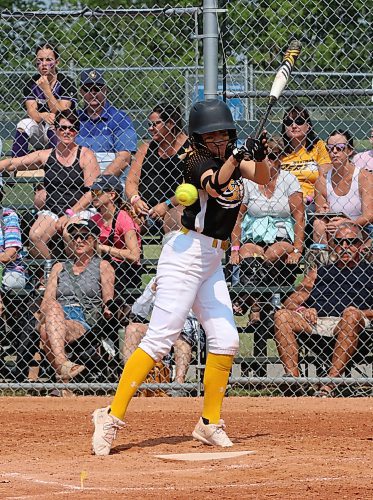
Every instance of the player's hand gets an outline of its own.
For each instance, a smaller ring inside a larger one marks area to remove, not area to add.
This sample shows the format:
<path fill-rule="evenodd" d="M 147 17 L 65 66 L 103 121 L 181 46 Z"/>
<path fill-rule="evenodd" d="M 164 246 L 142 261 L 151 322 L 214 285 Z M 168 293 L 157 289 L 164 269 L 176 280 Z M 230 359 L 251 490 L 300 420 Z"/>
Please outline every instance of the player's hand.
<path fill-rule="evenodd" d="M 240 258 L 239 251 L 235 250 L 236 251 L 231 251 L 230 260 L 230 264 L 235 265 L 239 265 L 240 261 Z"/>
<path fill-rule="evenodd" d="M 43 75 L 36 81 L 37 85 L 44 91 L 50 91 L 51 89 L 49 81 L 47 76 Z"/>
<path fill-rule="evenodd" d="M 233 152 L 233 157 L 238 161 L 246 160 L 250 160 L 260 162 L 264 160 L 268 153 L 267 134 L 264 130 L 259 139 L 255 139 L 250 137 L 247 138 L 242 146 L 238 149 L 236 148 Z"/>
<path fill-rule="evenodd" d="M 150 209 L 148 213 L 151 218 L 159 218 L 163 219 L 166 214 L 168 211 L 168 207 L 165 202 L 161 203 L 160 203 Z"/>

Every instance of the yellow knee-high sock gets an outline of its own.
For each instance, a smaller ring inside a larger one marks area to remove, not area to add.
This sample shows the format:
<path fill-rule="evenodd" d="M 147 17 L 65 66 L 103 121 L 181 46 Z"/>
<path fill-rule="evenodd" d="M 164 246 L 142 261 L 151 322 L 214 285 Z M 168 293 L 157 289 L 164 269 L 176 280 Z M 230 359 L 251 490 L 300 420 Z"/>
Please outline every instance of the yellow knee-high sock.
<path fill-rule="evenodd" d="M 202 415 L 203 418 L 208 419 L 210 424 L 216 424 L 219 422 L 222 404 L 229 376 L 230 370 L 232 366 L 234 357 L 230 355 L 221 355 L 209 353 L 207 357 L 204 379 L 204 403 Z"/>
<path fill-rule="evenodd" d="M 138 347 L 126 363 L 111 406 L 111 414 L 123 421 L 129 402 L 150 371 L 155 366 L 155 361 L 145 352 Z"/>

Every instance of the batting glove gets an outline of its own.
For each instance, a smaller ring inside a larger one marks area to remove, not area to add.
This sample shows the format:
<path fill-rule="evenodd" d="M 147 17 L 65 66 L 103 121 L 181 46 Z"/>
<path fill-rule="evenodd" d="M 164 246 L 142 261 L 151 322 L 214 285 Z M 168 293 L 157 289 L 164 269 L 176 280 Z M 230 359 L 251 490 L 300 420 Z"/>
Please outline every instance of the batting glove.
<path fill-rule="evenodd" d="M 243 160 L 251 160 L 259 162 L 264 160 L 267 155 L 268 151 L 267 140 L 267 136 L 266 132 L 263 132 L 259 139 L 255 139 L 248 137 L 240 148 L 235 148 L 232 153 L 234 158 L 239 162 Z"/>

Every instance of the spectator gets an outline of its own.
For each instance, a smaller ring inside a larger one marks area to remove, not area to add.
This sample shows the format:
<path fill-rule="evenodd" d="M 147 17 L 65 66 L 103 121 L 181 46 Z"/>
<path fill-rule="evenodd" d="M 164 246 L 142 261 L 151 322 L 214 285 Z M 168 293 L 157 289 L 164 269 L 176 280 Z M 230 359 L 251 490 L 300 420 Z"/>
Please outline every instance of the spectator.
<path fill-rule="evenodd" d="M 372 272 L 372 264 L 362 258 L 364 241 L 363 234 L 357 225 L 349 222 L 337 227 L 334 237 L 333 248 L 337 260 L 334 264 L 312 268 L 304 278 L 298 289 L 284 302 L 284 308 L 275 313 L 275 338 L 281 360 L 287 376 L 299 377 L 297 335 L 303 332 L 310 335 L 315 334 L 323 335 L 327 331 L 331 331 L 335 337 L 335 344 L 331 367 L 329 373 L 329 377 L 339 377 L 343 375 L 346 365 L 356 351 L 359 335 L 368 322 L 366 318 L 372 318 L 373 277 Z M 322 387 L 318 395 L 325 396 L 332 394 L 332 385 Z"/>
<path fill-rule="evenodd" d="M 83 371 L 85 366 L 68 361 L 65 350 L 65 345 L 71 343 L 84 335 L 95 325 L 102 314 L 106 317 L 112 316 L 106 304 L 113 299 L 114 291 L 114 271 L 111 265 L 97 256 L 97 240 L 100 231 L 97 225 L 91 221 L 84 220 L 69 225 L 67 229 L 72 239 L 73 260 L 54 264 L 47 285 L 41 308 L 43 319 L 39 329 L 47 358 L 55 369 L 58 377 L 62 382 L 67 382 Z"/>
<path fill-rule="evenodd" d="M 62 231 L 68 220 L 66 209 L 79 214 L 91 203 L 91 193 L 85 193 L 84 188 L 90 186 L 99 173 L 99 168 L 94 153 L 86 147 L 77 146 L 75 140 L 79 127 L 78 118 L 70 109 L 57 113 L 55 121 L 58 143 L 55 149 L 49 149 L 33 152 L 21 158 L 7 159 L 0 161 L 0 171 L 29 170 L 44 168 L 45 173 L 44 184 L 47 195 L 45 209 L 38 212 L 38 217 L 30 231 L 30 240 L 33 245 L 31 252 L 33 256 L 41 256 L 49 260 L 50 252 L 47 244 L 55 234 Z"/>
<path fill-rule="evenodd" d="M 142 143 L 134 159 L 126 183 L 126 193 L 137 214 L 148 215 L 155 218 L 154 225 L 149 221 L 150 226 L 157 233 L 162 226 L 162 220 L 167 213 L 179 222 L 176 224 L 180 227 L 181 207 L 169 209 L 172 205 L 173 196 L 177 186 L 183 182 L 183 160 L 179 157 L 189 146 L 187 135 L 183 131 L 181 114 L 179 108 L 168 105 L 160 105 L 155 107 L 149 116 L 149 130 L 152 137 L 150 143 Z"/>
<path fill-rule="evenodd" d="M 294 174 L 300 183 L 305 201 L 309 204 L 312 202 L 314 195 L 314 185 L 320 174 L 325 175 L 331 166 L 330 159 L 324 143 L 321 139 L 319 139 L 314 131 L 310 116 L 307 110 L 299 105 L 296 105 L 286 110 L 283 118 L 282 129 L 282 134 L 285 146 L 285 155 L 282 159 L 282 169 Z"/>
<path fill-rule="evenodd" d="M 331 133 L 326 144 L 332 160 L 332 169 L 327 173 L 326 177 L 322 176 L 316 181 L 316 211 L 320 213 L 327 212 L 338 213 L 342 216 L 332 217 L 328 223 L 323 219 L 316 219 L 314 223 L 314 241 L 327 244 L 327 232 L 332 233 L 339 224 L 344 224 L 347 220 L 354 221 L 357 225 L 364 226 L 373 223 L 373 177 L 371 173 L 354 165 L 350 159 L 354 149 L 353 139 L 349 132 L 338 130 Z"/>
<path fill-rule="evenodd" d="M 373 149 L 371 149 L 361 153 L 357 153 L 352 159 L 352 160 L 356 167 L 362 169 L 366 169 L 372 172 L 373 170 Z M 373 129 L 372 127 L 370 136 L 369 140 L 373 148 Z"/>
<path fill-rule="evenodd" d="M 56 113 L 69 109 L 74 109 L 76 102 L 76 89 L 74 83 L 67 77 L 57 72 L 59 61 L 59 56 L 57 50 L 49 44 L 43 44 L 36 49 L 36 66 L 38 70 L 38 74 L 30 79 L 27 83 L 24 89 L 24 95 L 28 117 L 21 120 L 17 125 L 17 129 L 15 138 L 12 149 L 12 157 L 20 157 L 26 155 L 30 144 L 36 149 L 41 149 L 47 147 L 54 147 L 57 141 L 53 127 Z"/>
<path fill-rule="evenodd" d="M 154 304 L 156 289 L 156 278 L 153 278 L 146 287 L 143 293 L 132 306 L 131 315 L 131 322 L 126 328 L 123 349 L 123 354 L 124 360 L 126 363 L 128 359 L 138 346 L 147 331 L 149 318 Z M 200 349 L 203 350 L 205 341 L 205 336 L 203 330 L 192 311 L 190 311 L 180 336 L 174 345 L 175 370 L 175 377 L 174 382 L 181 384 L 185 383 L 185 379 L 192 355 L 192 351 L 200 339 Z M 164 358 L 164 362 L 169 365 L 169 360 Z M 182 391 L 177 391 L 177 395 L 183 395 Z M 173 233 L 168 233 L 168 237 Z"/>
<path fill-rule="evenodd" d="M 123 111 L 111 105 L 107 99 L 107 88 L 103 73 L 94 69 L 81 72 L 80 83 L 80 90 L 84 103 L 84 108 L 79 113 L 81 126 L 77 140 L 77 144 L 92 149 L 95 153 L 102 172 L 119 176 L 124 172 L 131 160 L 131 152 L 135 152 L 137 148 L 137 136 L 130 117 Z"/>
<path fill-rule="evenodd" d="M 92 202 L 98 213 L 91 218 L 100 227 L 100 242 L 99 247 L 101 254 L 114 266 L 116 277 L 116 292 L 122 294 L 125 288 L 140 287 L 141 283 L 140 267 L 141 245 L 140 228 L 138 224 L 138 218 L 131 207 L 122 202 L 123 187 L 119 179 L 114 175 L 103 175 L 95 180 L 91 188 Z"/>
<path fill-rule="evenodd" d="M 268 160 L 270 164 L 270 179 L 267 184 L 259 185 L 244 178 L 244 196 L 237 222 L 232 234 L 232 242 L 231 263 L 237 265 L 241 260 L 241 283 L 246 284 L 259 284 L 258 280 L 269 271 L 274 277 L 286 266 L 285 276 L 289 276 L 289 264 L 294 265 L 298 263 L 303 251 L 304 233 L 304 207 L 302 193 L 299 183 L 295 176 L 291 173 L 281 169 L 281 159 L 284 154 L 284 146 L 281 138 L 275 138 L 268 141 Z M 268 271 L 263 273 L 262 264 L 266 265 Z M 239 248 L 240 242 L 244 244 Z"/>

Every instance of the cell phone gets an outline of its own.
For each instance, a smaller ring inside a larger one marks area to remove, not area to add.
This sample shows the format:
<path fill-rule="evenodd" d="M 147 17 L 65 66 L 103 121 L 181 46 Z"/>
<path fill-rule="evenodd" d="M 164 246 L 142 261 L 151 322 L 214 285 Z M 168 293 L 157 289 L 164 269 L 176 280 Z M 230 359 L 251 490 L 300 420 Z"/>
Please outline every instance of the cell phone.
<path fill-rule="evenodd" d="M 345 214 L 341 213 L 330 212 L 326 212 L 324 213 L 312 213 L 313 218 L 314 217 L 323 218 L 327 218 L 329 219 L 337 217 L 344 218 L 346 218 Z M 312 214 L 307 214 L 310 215 Z"/>

